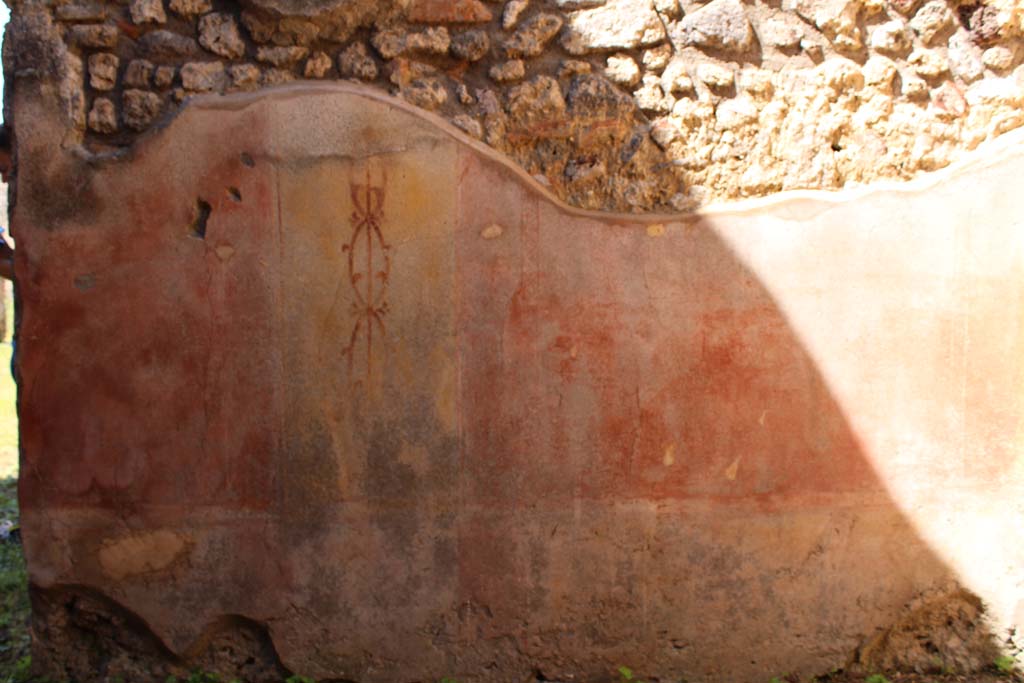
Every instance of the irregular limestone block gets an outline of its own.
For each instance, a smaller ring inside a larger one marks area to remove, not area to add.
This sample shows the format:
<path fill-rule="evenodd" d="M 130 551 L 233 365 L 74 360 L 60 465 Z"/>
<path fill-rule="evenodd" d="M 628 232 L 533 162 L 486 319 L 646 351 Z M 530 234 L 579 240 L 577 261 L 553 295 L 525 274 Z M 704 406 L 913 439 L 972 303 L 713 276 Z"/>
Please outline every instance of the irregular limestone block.
<path fill-rule="evenodd" d="M 643 65 L 648 69 L 652 71 L 661 71 L 667 66 L 672 57 L 672 49 L 671 45 L 664 45 L 644 51 L 642 58 Z"/>
<path fill-rule="evenodd" d="M 88 116 L 88 123 L 89 129 L 102 134 L 108 134 L 116 132 L 118 128 L 116 110 L 114 104 L 109 98 L 103 97 L 98 97 L 94 101 Z"/>
<path fill-rule="evenodd" d="M 453 57 L 470 62 L 478 61 L 487 55 L 490 48 L 490 40 L 486 31 L 480 30 L 471 30 L 451 35 L 450 51 Z"/>
<path fill-rule="evenodd" d="M 640 70 L 635 60 L 627 54 L 617 54 L 608 57 L 604 73 L 610 80 L 624 86 L 632 86 L 639 82 L 640 78 Z"/>
<path fill-rule="evenodd" d="M 999 71 L 1003 71 L 1008 69 L 1013 66 L 1015 59 L 1014 51 L 1004 46 L 999 45 L 990 48 L 984 51 L 982 55 L 982 60 L 985 65 L 994 70 Z"/>
<path fill-rule="evenodd" d="M 529 4 L 529 0 L 509 0 L 505 5 L 502 14 L 502 28 L 507 31 L 514 29 L 523 11 L 525 11 Z"/>
<path fill-rule="evenodd" d="M 769 19 L 760 26 L 760 41 L 766 45 L 786 49 L 794 49 L 799 46 L 801 40 L 804 36 L 803 29 L 794 22 L 783 19 Z"/>
<path fill-rule="evenodd" d="M 153 82 L 156 87 L 164 89 L 169 87 L 173 82 L 176 71 L 175 67 L 171 66 L 163 65 L 156 68 L 153 75 Z"/>
<path fill-rule="evenodd" d="M 710 88 L 719 90 L 731 87 L 735 81 L 734 72 L 730 69 L 714 63 L 707 62 L 696 65 L 696 74 L 698 79 Z"/>
<path fill-rule="evenodd" d="M 965 82 L 970 83 L 982 77 L 984 69 L 981 49 L 971 41 L 966 32 L 960 30 L 950 38 L 947 53 L 952 73 Z"/>
<path fill-rule="evenodd" d="M 783 0 L 782 9 L 792 10 L 821 30 L 840 51 L 854 51 L 862 48 L 862 37 L 859 21 L 863 4 L 862 0 Z"/>
<path fill-rule="evenodd" d="M 910 27 L 918 34 L 926 45 L 931 44 L 935 38 L 953 24 L 953 15 L 947 3 L 942 0 L 931 0 L 922 7 L 909 22 Z"/>
<path fill-rule="evenodd" d="M 908 58 L 908 62 L 916 73 L 925 78 L 935 78 L 949 71 L 949 61 L 938 52 L 933 50 L 915 50 Z"/>
<path fill-rule="evenodd" d="M 260 85 L 264 87 L 272 86 L 290 82 L 296 79 L 295 74 L 289 70 L 278 68 L 271 68 L 261 73 L 260 81 Z"/>
<path fill-rule="evenodd" d="M 162 99 L 155 93 L 137 89 L 128 89 L 123 92 L 122 109 L 122 116 L 126 125 L 136 130 L 144 130 L 149 126 L 162 109 Z"/>
<path fill-rule="evenodd" d="M 401 101 L 352 85 L 302 83 L 253 94 L 199 97 L 129 153 L 97 164 L 68 149 L 32 98 L 20 98 L 18 199 L 13 216 L 22 311 L 17 363 L 21 381 L 22 529 L 33 597 L 34 665 L 50 679 L 89 680 L 92 648 L 101 643 L 108 676 L 128 679 L 131 660 L 162 679 L 197 668 L 255 681 L 303 677 L 376 683 L 441 679 L 518 683 L 542 673 L 551 680 L 608 680 L 624 661 L 646 679 L 763 683 L 769 672 L 790 671 L 801 678 L 844 664 L 863 636 L 905 623 L 904 605 L 923 595 L 952 608 L 971 599 L 936 591 L 957 579 L 982 599 L 999 629 L 1012 627 L 1022 595 L 1022 444 L 1014 437 L 1024 416 L 1024 343 L 1022 198 L 1010 189 L 1024 173 L 1024 133 L 1010 133 L 962 166 L 907 186 L 822 195 L 807 193 L 685 216 L 606 215 L 569 209 L 507 160 Z M 566 109 L 555 83 L 534 79 L 532 96 L 546 118 Z M 994 635 L 976 619 L 957 646 L 951 634 L 929 641 L 960 651 Z M 83 628 L 113 621 L 125 630 L 115 644 L 90 636 Z M 720 108 L 724 121 L 743 126 L 744 111 Z"/>
<path fill-rule="evenodd" d="M 143 24 L 152 23 L 161 24 L 166 23 L 167 18 L 163 5 L 163 0 L 131 0 L 130 9 L 130 14 L 133 22 L 137 24 Z"/>
<path fill-rule="evenodd" d="M 438 27 L 419 32 L 410 33 L 405 36 L 405 45 L 404 50 L 411 52 L 419 52 L 429 54 L 444 54 L 449 50 L 450 44 L 450 35 L 445 27 Z"/>
<path fill-rule="evenodd" d="M 515 59 L 509 61 L 493 65 L 489 70 L 489 75 L 492 80 L 501 83 L 511 82 L 521 80 L 525 75 L 525 66 L 523 60 Z"/>
<path fill-rule="evenodd" d="M 377 32 L 371 40 L 373 46 L 384 59 L 391 59 L 407 53 L 443 54 L 449 51 L 451 39 L 446 27 L 442 26 L 428 29 L 421 32 L 408 32 L 398 29 L 387 29 Z"/>
<path fill-rule="evenodd" d="M 479 0 L 412 0 L 408 8 L 407 17 L 409 21 L 420 23 L 477 23 L 490 21 L 492 17 L 490 10 Z"/>
<path fill-rule="evenodd" d="M 884 54 L 902 54 L 907 52 L 911 44 L 910 36 L 908 34 L 905 23 L 899 20 L 892 20 L 877 27 L 871 32 L 869 40 L 869 48 Z"/>
<path fill-rule="evenodd" d="M 754 34 L 742 0 L 713 0 L 708 4 L 685 16 L 678 24 L 672 34 L 673 43 L 679 47 L 692 46 L 736 52 L 743 52 L 752 45 Z"/>
<path fill-rule="evenodd" d="M 58 20 L 66 22 L 100 22 L 106 20 L 108 16 L 108 7 L 101 2 L 97 1 L 81 1 L 77 2 L 73 2 L 56 7 L 55 13 Z"/>
<path fill-rule="evenodd" d="M 305 47 L 294 46 L 286 47 L 268 47 L 262 46 L 258 48 L 256 56 L 257 61 L 270 64 L 277 67 L 289 66 L 295 64 L 306 57 L 309 53 L 309 49 Z"/>
<path fill-rule="evenodd" d="M 155 61 L 193 57 L 197 57 L 204 53 L 195 39 L 168 31 L 160 30 L 148 32 L 139 39 L 139 44 L 142 53 Z"/>
<path fill-rule="evenodd" d="M 465 114 L 458 114 L 452 120 L 453 124 L 467 134 L 477 139 L 483 138 L 483 128 L 479 121 Z"/>
<path fill-rule="evenodd" d="M 232 89 L 239 90 L 253 90 L 257 88 L 259 84 L 261 73 L 259 67 L 253 64 L 241 64 L 237 65 L 232 65 L 228 68 L 228 72 Z"/>
<path fill-rule="evenodd" d="M 664 25 L 649 0 L 609 0 L 605 5 L 569 13 L 567 26 L 562 39 L 562 45 L 570 54 L 581 55 L 596 50 L 629 49 L 656 44 L 665 38 Z"/>
<path fill-rule="evenodd" d="M 90 84 L 92 88 L 101 91 L 108 91 L 113 89 L 117 83 L 117 79 L 119 63 L 119 59 L 114 53 L 95 53 L 89 57 L 88 64 L 89 68 Z"/>
<path fill-rule="evenodd" d="M 307 60 L 303 70 L 303 74 L 305 78 L 313 78 L 318 79 L 326 77 L 332 66 L 332 60 L 326 53 L 317 51 Z"/>
<path fill-rule="evenodd" d="M 211 0 L 169 0 L 169 8 L 173 11 L 185 17 L 192 17 L 210 12 L 213 9 Z"/>
<path fill-rule="evenodd" d="M 369 51 L 363 43 L 355 42 L 348 47 L 338 56 L 338 70 L 343 77 L 354 78 L 367 81 L 375 80 L 378 75 L 378 67 L 373 58 L 369 55 Z"/>
<path fill-rule="evenodd" d="M 119 34 L 119 29 L 114 25 L 106 24 L 73 25 L 68 34 L 69 43 L 86 48 L 112 48 L 116 47 Z"/>
<path fill-rule="evenodd" d="M 224 64 L 220 62 L 190 62 L 183 65 L 180 72 L 182 85 L 187 90 L 197 92 L 215 91 L 224 87 L 226 77 Z"/>
<path fill-rule="evenodd" d="M 234 59 L 242 56 L 245 52 L 245 44 L 240 34 L 236 20 L 232 15 L 225 13 L 210 13 L 201 17 L 199 21 L 199 42 L 206 49 L 216 54 L 229 59 Z"/>
<path fill-rule="evenodd" d="M 140 59 L 136 59 L 131 61 L 125 71 L 124 80 L 124 85 L 134 88 L 147 88 L 150 84 L 151 79 L 154 71 L 154 65 L 149 61 Z"/>
<path fill-rule="evenodd" d="M 85 128 L 87 122 L 85 94 L 84 90 L 85 80 L 85 65 L 82 58 L 70 51 L 65 51 L 61 61 L 61 78 L 58 85 L 59 108 L 66 119 L 77 131 Z"/>
<path fill-rule="evenodd" d="M 539 56 L 545 49 L 548 43 L 558 34 L 564 22 L 557 14 L 543 13 L 535 16 L 524 22 L 511 38 L 504 42 L 504 46 L 507 56 L 515 58 Z"/>
<path fill-rule="evenodd" d="M 438 109 L 448 101 L 449 94 L 443 80 L 439 78 L 417 78 L 402 86 L 399 91 L 400 96 L 408 102 L 419 108 L 431 111 Z"/>

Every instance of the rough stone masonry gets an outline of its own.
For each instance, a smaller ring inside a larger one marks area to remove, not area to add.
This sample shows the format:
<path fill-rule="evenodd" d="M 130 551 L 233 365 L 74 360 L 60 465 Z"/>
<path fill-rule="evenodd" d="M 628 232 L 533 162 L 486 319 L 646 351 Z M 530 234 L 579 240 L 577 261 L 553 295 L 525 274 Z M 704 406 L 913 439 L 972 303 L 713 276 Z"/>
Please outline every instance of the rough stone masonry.
<path fill-rule="evenodd" d="M 43 70 L 61 89 L 70 145 L 82 141 L 96 154 L 123 152 L 140 134 L 172 116 L 187 98 L 201 93 L 250 91 L 298 79 L 363 81 L 442 116 L 511 157 L 558 196 L 578 207 L 623 211 L 684 210 L 719 201 L 796 189 L 837 189 L 881 179 L 905 179 L 940 167 L 1024 121 L 1024 4 L 1019 0 L 750 0 L 507 0 L 325 0 L 318 2 L 278 0 L 17 0 L 5 55 L 8 70 Z M 47 44 L 51 63 L 39 65 L 39 44 Z"/>
<path fill-rule="evenodd" d="M 4 47 L 5 113 L 17 140 L 10 224 L 17 240 L 20 503 L 33 609 L 33 667 L 49 680 L 161 681 L 199 669 L 258 683 L 299 675 L 332 682 L 606 683 L 626 664 L 647 680 L 758 683 L 790 671 L 802 677 L 839 667 L 971 672 L 1018 648 L 1024 617 L 1024 248 L 1020 103 L 1020 4 L 711 2 L 701 6 L 657 0 L 461 1 L 136 0 L 129 2 L 16 2 Z M 902 178 L 950 165 L 909 182 L 698 208 L 710 201 L 796 188 L 833 189 L 882 177 Z"/>

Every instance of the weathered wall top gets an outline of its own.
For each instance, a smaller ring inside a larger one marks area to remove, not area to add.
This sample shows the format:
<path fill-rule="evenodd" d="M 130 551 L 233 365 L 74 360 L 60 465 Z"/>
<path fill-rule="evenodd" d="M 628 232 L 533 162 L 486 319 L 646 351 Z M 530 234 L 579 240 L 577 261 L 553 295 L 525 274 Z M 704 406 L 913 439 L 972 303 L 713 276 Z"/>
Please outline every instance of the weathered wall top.
<path fill-rule="evenodd" d="M 715 201 L 800 188 L 837 188 L 882 178 L 905 178 L 944 166 L 967 150 L 1024 122 L 1022 27 L 1024 4 L 1021 0 L 784 0 L 781 4 L 759 0 L 388 0 L 216 0 L 21 0 L 16 3 L 4 60 L 10 76 L 46 80 L 59 93 L 71 145 L 82 143 L 95 152 L 123 149 L 195 94 L 253 90 L 296 79 L 357 79 L 443 115 L 462 129 L 510 156 L 568 202 L 581 207 L 635 211 L 690 208 Z"/>

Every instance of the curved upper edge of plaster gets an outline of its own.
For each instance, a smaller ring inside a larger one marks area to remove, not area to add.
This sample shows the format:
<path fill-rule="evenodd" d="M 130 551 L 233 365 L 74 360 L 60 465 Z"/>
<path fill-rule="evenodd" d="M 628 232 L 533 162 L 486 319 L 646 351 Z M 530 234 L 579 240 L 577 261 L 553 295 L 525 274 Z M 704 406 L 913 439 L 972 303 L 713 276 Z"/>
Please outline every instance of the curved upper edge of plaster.
<path fill-rule="evenodd" d="M 115 162 L 143 152 L 173 128 L 184 125 L 192 112 L 241 110 L 266 100 L 286 100 L 308 96 L 326 96 L 355 97 L 389 106 L 436 128 L 437 132 L 503 166 L 532 190 L 571 215 L 634 223 L 683 222 L 708 217 L 743 215 L 759 212 L 775 212 L 784 220 L 807 218 L 847 202 L 863 201 L 872 196 L 894 193 L 906 194 L 917 193 L 937 186 L 952 176 L 993 166 L 1024 149 L 1024 128 L 1015 129 L 983 143 L 959 160 L 941 169 L 904 181 L 882 181 L 840 190 L 795 190 L 779 192 L 768 196 L 711 204 L 691 211 L 674 213 L 627 213 L 582 209 L 566 203 L 508 157 L 464 133 L 442 117 L 372 88 L 358 83 L 329 83 L 305 81 L 271 87 L 253 92 L 224 95 L 203 95 L 188 99 L 182 107 L 160 125 L 147 132 L 127 152 L 106 156 L 91 154 L 80 146 L 75 149 L 96 161 Z"/>

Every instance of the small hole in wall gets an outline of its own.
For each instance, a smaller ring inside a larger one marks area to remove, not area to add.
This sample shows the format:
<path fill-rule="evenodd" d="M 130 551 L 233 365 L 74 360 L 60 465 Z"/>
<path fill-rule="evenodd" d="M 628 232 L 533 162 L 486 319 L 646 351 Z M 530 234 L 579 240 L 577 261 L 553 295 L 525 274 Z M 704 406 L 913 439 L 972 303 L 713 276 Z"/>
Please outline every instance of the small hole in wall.
<path fill-rule="evenodd" d="M 255 166 L 255 162 L 252 156 L 248 152 L 243 152 L 240 156 L 241 162 L 247 167 L 252 168 Z"/>
<path fill-rule="evenodd" d="M 192 236 L 201 239 L 205 239 L 206 235 L 207 225 L 209 217 L 212 212 L 212 208 L 210 204 L 201 198 L 198 197 L 195 208 L 195 215 L 190 227 Z"/>
<path fill-rule="evenodd" d="M 969 30 L 972 28 L 972 22 L 975 13 L 980 6 L 976 3 L 975 3 L 961 5 L 957 10 L 961 24 Z"/>
<path fill-rule="evenodd" d="M 842 151 L 843 147 L 837 142 L 833 142 L 831 145 L 831 149 L 836 152 Z"/>
<path fill-rule="evenodd" d="M 93 274 L 86 274 L 75 277 L 74 284 L 76 288 L 82 291 L 87 291 L 91 289 L 95 286 L 96 279 Z"/>
<path fill-rule="evenodd" d="M 238 202 L 242 202 L 242 196 L 238 187 L 231 187 L 227 188 L 227 194 L 233 201 Z"/>

